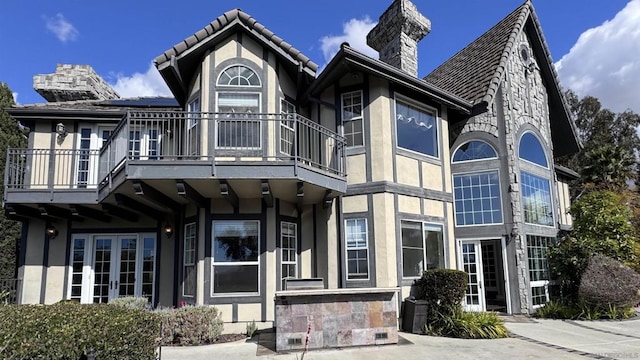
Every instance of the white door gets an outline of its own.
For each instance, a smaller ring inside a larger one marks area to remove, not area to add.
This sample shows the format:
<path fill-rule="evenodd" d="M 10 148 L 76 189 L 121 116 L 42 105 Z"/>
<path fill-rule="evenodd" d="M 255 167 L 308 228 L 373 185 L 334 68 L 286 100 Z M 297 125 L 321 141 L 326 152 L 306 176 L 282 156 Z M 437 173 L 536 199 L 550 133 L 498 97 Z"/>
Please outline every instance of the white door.
<path fill-rule="evenodd" d="M 468 274 L 468 282 L 467 289 L 464 300 L 464 307 L 465 311 L 484 311 L 486 307 L 484 292 L 482 258 L 480 240 L 466 240 L 459 242 L 459 262 L 461 269 Z"/>
<path fill-rule="evenodd" d="M 93 303 L 105 303 L 112 299 L 119 297 L 132 296 L 136 295 L 136 285 L 137 263 L 136 258 L 138 254 L 138 241 L 137 236 L 133 235 L 123 236 L 96 236 L 94 242 L 94 255 L 93 267 L 94 271 L 93 298 Z"/>

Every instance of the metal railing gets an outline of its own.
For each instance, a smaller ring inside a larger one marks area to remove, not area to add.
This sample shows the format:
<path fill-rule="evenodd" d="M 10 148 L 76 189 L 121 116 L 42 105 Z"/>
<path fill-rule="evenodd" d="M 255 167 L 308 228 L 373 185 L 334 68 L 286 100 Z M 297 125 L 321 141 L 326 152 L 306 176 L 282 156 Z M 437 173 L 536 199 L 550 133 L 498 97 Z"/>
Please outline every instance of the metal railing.
<path fill-rule="evenodd" d="M 7 155 L 5 177 L 5 185 L 7 189 L 53 189 L 96 188 L 97 182 L 98 150 L 64 150 L 8 148 Z"/>
<path fill-rule="evenodd" d="M 20 283 L 20 279 L 10 278 L 12 279 L 0 279 L 0 304 L 8 303 L 9 304 L 17 304 L 18 296 L 18 291 Z"/>
<path fill-rule="evenodd" d="M 171 161 L 176 162 L 207 162 L 213 165 L 237 162 L 264 162 L 289 161 L 297 167 L 306 167 L 324 174 L 345 178 L 345 141 L 343 137 L 323 126 L 297 114 L 259 114 L 160 112 L 127 112 L 100 150 L 65 150 L 8 148 L 7 153 L 5 180 L 6 189 L 93 189 L 121 169 L 128 161 L 143 162 Z"/>
<path fill-rule="evenodd" d="M 262 161 L 291 160 L 333 175 L 345 176 L 345 141 L 343 137 L 325 127 L 297 114 L 268 114 L 204 113 L 146 111 L 144 112 L 128 112 L 100 151 L 100 181 L 120 169 L 127 160 L 146 161 L 176 160 L 217 162 L 240 161 Z"/>

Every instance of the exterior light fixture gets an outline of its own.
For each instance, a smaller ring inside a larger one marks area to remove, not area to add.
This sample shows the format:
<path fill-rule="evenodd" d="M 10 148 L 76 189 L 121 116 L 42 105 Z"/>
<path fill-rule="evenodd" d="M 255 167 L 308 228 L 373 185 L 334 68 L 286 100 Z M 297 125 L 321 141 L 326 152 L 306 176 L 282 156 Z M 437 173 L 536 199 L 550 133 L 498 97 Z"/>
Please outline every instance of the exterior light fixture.
<path fill-rule="evenodd" d="M 46 234 L 49 238 L 50 239 L 54 239 L 58 234 L 58 230 L 51 224 L 49 224 L 46 228 Z"/>
<path fill-rule="evenodd" d="M 55 131 L 57 135 L 57 140 L 58 144 L 61 144 L 64 140 L 68 133 L 64 124 L 62 123 L 58 123 L 57 125 L 56 123 Z"/>
<path fill-rule="evenodd" d="M 174 231 L 171 225 L 169 224 L 168 224 L 164 226 L 163 230 L 167 238 L 171 238 L 173 234 L 173 230 Z"/>

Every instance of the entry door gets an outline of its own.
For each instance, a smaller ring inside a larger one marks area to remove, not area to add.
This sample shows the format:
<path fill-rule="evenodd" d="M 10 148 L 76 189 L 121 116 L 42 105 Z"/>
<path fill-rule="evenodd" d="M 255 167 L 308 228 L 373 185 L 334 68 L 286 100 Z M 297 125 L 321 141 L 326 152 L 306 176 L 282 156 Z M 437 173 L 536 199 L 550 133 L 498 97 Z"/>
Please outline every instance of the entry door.
<path fill-rule="evenodd" d="M 137 270 L 136 266 L 137 246 L 137 236 L 98 236 L 95 238 L 94 253 L 94 262 L 93 267 L 94 271 L 93 298 L 93 303 L 106 303 L 110 300 L 119 297 L 132 296 L 136 296 L 136 276 Z"/>
<path fill-rule="evenodd" d="M 103 145 L 110 136 L 113 130 L 113 126 L 98 126 L 96 131 L 93 125 L 82 126 L 79 130 L 80 135 L 78 139 L 76 161 L 76 175 L 75 186 L 78 188 L 91 188 L 96 186 L 98 182 L 99 164 L 99 151 Z"/>
<path fill-rule="evenodd" d="M 481 246 L 480 241 L 475 240 L 471 241 L 460 241 L 459 257 L 460 256 L 459 263 L 463 271 L 467 272 L 468 276 L 468 285 L 464 300 L 464 306 L 466 311 L 484 311 L 486 307 L 486 303 L 484 294 L 483 273 Z"/>

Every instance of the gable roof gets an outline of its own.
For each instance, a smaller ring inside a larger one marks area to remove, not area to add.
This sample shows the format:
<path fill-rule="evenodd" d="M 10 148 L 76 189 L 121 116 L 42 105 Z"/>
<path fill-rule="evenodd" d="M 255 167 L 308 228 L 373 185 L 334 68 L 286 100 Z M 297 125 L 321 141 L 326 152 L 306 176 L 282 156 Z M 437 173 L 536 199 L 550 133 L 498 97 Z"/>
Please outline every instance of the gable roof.
<path fill-rule="evenodd" d="M 508 60 L 517 48 L 519 36 L 523 30 L 529 37 L 534 54 L 538 60 L 542 77 L 548 90 L 552 135 L 554 146 L 554 156 L 560 156 L 574 153 L 581 149 L 574 123 L 563 95 L 555 68 L 537 16 L 530 0 L 524 3 L 490 29 L 445 62 L 423 79 L 428 82 L 455 94 L 473 103 L 477 113 L 485 111 L 494 101 L 499 87 L 505 76 Z"/>
<path fill-rule="evenodd" d="M 224 40 L 229 33 L 238 27 L 243 28 L 247 33 L 251 34 L 265 45 L 271 48 L 279 57 L 285 59 L 294 69 L 300 67 L 309 77 L 314 78 L 318 67 L 310 58 L 305 55 L 261 24 L 250 15 L 237 8 L 225 13 L 191 36 L 178 43 L 154 60 L 155 65 L 167 83 L 170 89 L 180 103 L 184 103 L 185 91 L 183 78 L 189 82 L 192 64 L 190 58 L 202 56 L 206 50 L 220 41 Z"/>

